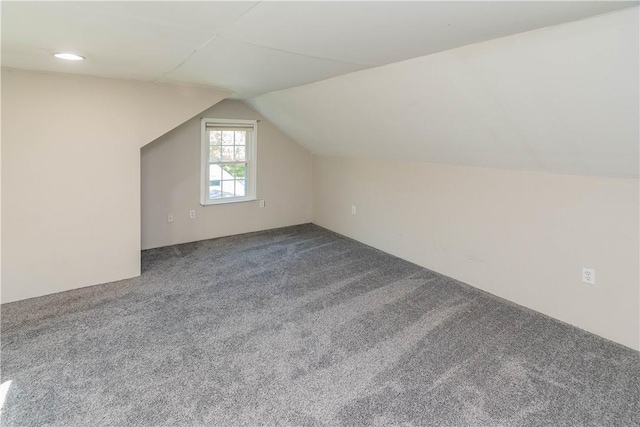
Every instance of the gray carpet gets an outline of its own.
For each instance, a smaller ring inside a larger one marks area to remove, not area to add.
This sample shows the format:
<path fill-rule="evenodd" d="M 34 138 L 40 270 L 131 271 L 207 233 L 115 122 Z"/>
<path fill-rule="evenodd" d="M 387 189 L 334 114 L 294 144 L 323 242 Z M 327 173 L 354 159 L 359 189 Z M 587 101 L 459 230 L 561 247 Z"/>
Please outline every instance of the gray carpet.
<path fill-rule="evenodd" d="M 3 425 L 113 426 L 284 425 L 572 426 L 640 426 L 640 353 L 510 303 L 443 276 L 310 224 L 294 227 L 144 251 L 142 277 L 9 304 L 2 305 L 2 381 L 12 381 L 1 419 Z"/>

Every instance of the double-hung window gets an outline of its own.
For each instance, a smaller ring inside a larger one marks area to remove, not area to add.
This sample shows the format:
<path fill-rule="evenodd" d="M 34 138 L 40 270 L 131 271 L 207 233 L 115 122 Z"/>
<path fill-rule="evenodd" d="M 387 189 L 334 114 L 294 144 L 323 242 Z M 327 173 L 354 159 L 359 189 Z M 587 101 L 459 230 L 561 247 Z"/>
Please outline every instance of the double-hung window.
<path fill-rule="evenodd" d="M 201 203 L 205 205 L 254 200 L 256 199 L 257 145 L 257 120 L 239 120 L 203 118 L 201 122 L 202 138 L 201 197 Z"/>

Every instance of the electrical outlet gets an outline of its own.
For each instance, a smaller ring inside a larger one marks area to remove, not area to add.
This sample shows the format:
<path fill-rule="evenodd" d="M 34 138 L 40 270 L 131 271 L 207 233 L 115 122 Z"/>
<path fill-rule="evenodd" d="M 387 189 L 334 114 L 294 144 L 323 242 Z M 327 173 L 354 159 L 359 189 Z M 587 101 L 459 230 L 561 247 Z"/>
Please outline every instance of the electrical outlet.
<path fill-rule="evenodd" d="M 265 200 L 260 200 L 259 203 L 260 208 L 264 208 L 265 206 Z"/>
<path fill-rule="evenodd" d="M 174 218 L 172 213 L 169 213 L 167 217 L 167 222 L 170 223 L 174 222 Z"/>
<path fill-rule="evenodd" d="M 595 284 L 595 270 L 589 268 L 583 267 L 582 274 L 582 281 L 585 283 L 591 284 Z"/>
<path fill-rule="evenodd" d="M 351 211 L 352 215 L 356 215 L 357 212 L 356 207 L 354 204 L 351 208 Z"/>
<path fill-rule="evenodd" d="M 195 219 L 196 217 L 196 212 L 195 210 L 191 210 L 190 209 L 189 214 L 190 219 Z"/>

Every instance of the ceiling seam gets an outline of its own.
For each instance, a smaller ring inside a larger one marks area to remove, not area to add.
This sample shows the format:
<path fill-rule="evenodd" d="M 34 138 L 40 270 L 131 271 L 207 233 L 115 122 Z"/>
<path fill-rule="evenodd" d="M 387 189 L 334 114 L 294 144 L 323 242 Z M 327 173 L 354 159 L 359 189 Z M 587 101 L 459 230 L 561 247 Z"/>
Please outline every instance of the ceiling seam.
<path fill-rule="evenodd" d="M 346 61 L 338 59 L 324 57 L 320 56 L 305 54 L 288 50 L 271 47 L 249 42 L 226 37 L 222 35 L 219 35 L 221 38 L 235 42 L 251 46 L 289 54 L 313 59 L 317 59 L 345 64 L 366 67 L 375 67 L 380 66 L 385 64 L 366 64 L 354 62 Z"/>
<path fill-rule="evenodd" d="M 196 53 L 211 43 L 214 39 L 219 38 L 229 40 L 238 43 L 270 50 L 274 51 L 307 58 L 334 62 L 343 64 L 369 68 L 379 66 L 384 64 L 366 64 L 325 57 L 306 54 L 262 45 L 226 37 L 221 34 L 224 30 L 230 27 L 235 23 L 244 17 L 260 4 L 262 0 L 260 0 L 254 4 L 241 15 L 219 32 L 215 34 L 201 45 L 190 53 L 187 57 L 172 69 L 164 73 L 158 78 L 153 80 L 153 82 L 157 82 L 169 74 L 177 70 L 189 60 Z"/>
<path fill-rule="evenodd" d="M 201 45 L 191 52 L 186 58 L 173 68 L 170 70 L 165 72 L 159 77 L 153 80 L 154 83 L 176 70 L 180 67 L 192 57 L 193 55 L 206 46 L 219 36 L 218 35 L 217 33 L 210 38 Z"/>
<path fill-rule="evenodd" d="M 153 83 L 157 82 L 169 74 L 173 72 L 179 68 L 187 62 L 192 56 L 205 47 L 218 37 L 221 37 L 217 31 L 212 37 L 207 40 L 190 53 L 186 58 L 173 68 L 170 70 L 165 72 L 160 76 L 152 81 Z M 261 0 L 259 0 L 237 18 L 231 22 L 227 26 L 227 28 L 242 18 L 246 15 L 257 6 L 260 4 Z"/>

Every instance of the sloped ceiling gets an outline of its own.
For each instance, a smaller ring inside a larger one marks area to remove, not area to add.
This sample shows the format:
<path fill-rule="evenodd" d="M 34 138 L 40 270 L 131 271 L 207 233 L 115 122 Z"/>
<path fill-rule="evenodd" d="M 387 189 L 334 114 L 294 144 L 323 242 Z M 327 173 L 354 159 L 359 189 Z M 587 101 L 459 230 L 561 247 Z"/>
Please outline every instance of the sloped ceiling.
<path fill-rule="evenodd" d="M 374 1 L 341 2 L 313 1 L 288 2 L 162 1 L 90 1 L 19 2 L 2 2 L 2 63 L 4 67 L 150 81 L 187 83 L 226 88 L 236 93 L 235 97 L 244 98 L 309 83 L 352 72 L 438 52 L 469 44 L 600 14 L 634 5 L 628 1 L 520 1 L 504 2 L 480 1 L 424 1 L 420 2 Z M 67 62 L 54 59 L 51 53 L 70 50 L 88 58 L 81 62 Z"/>
<path fill-rule="evenodd" d="M 315 154 L 409 160 L 483 167 L 546 171 L 550 172 L 637 178 L 639 171 L 639 36 L 638 7 L 605 15 L 463 47 L 381 67 L 357 72 L 304 86 L 270 93 L 248 100 L 253 107 Z"/>

